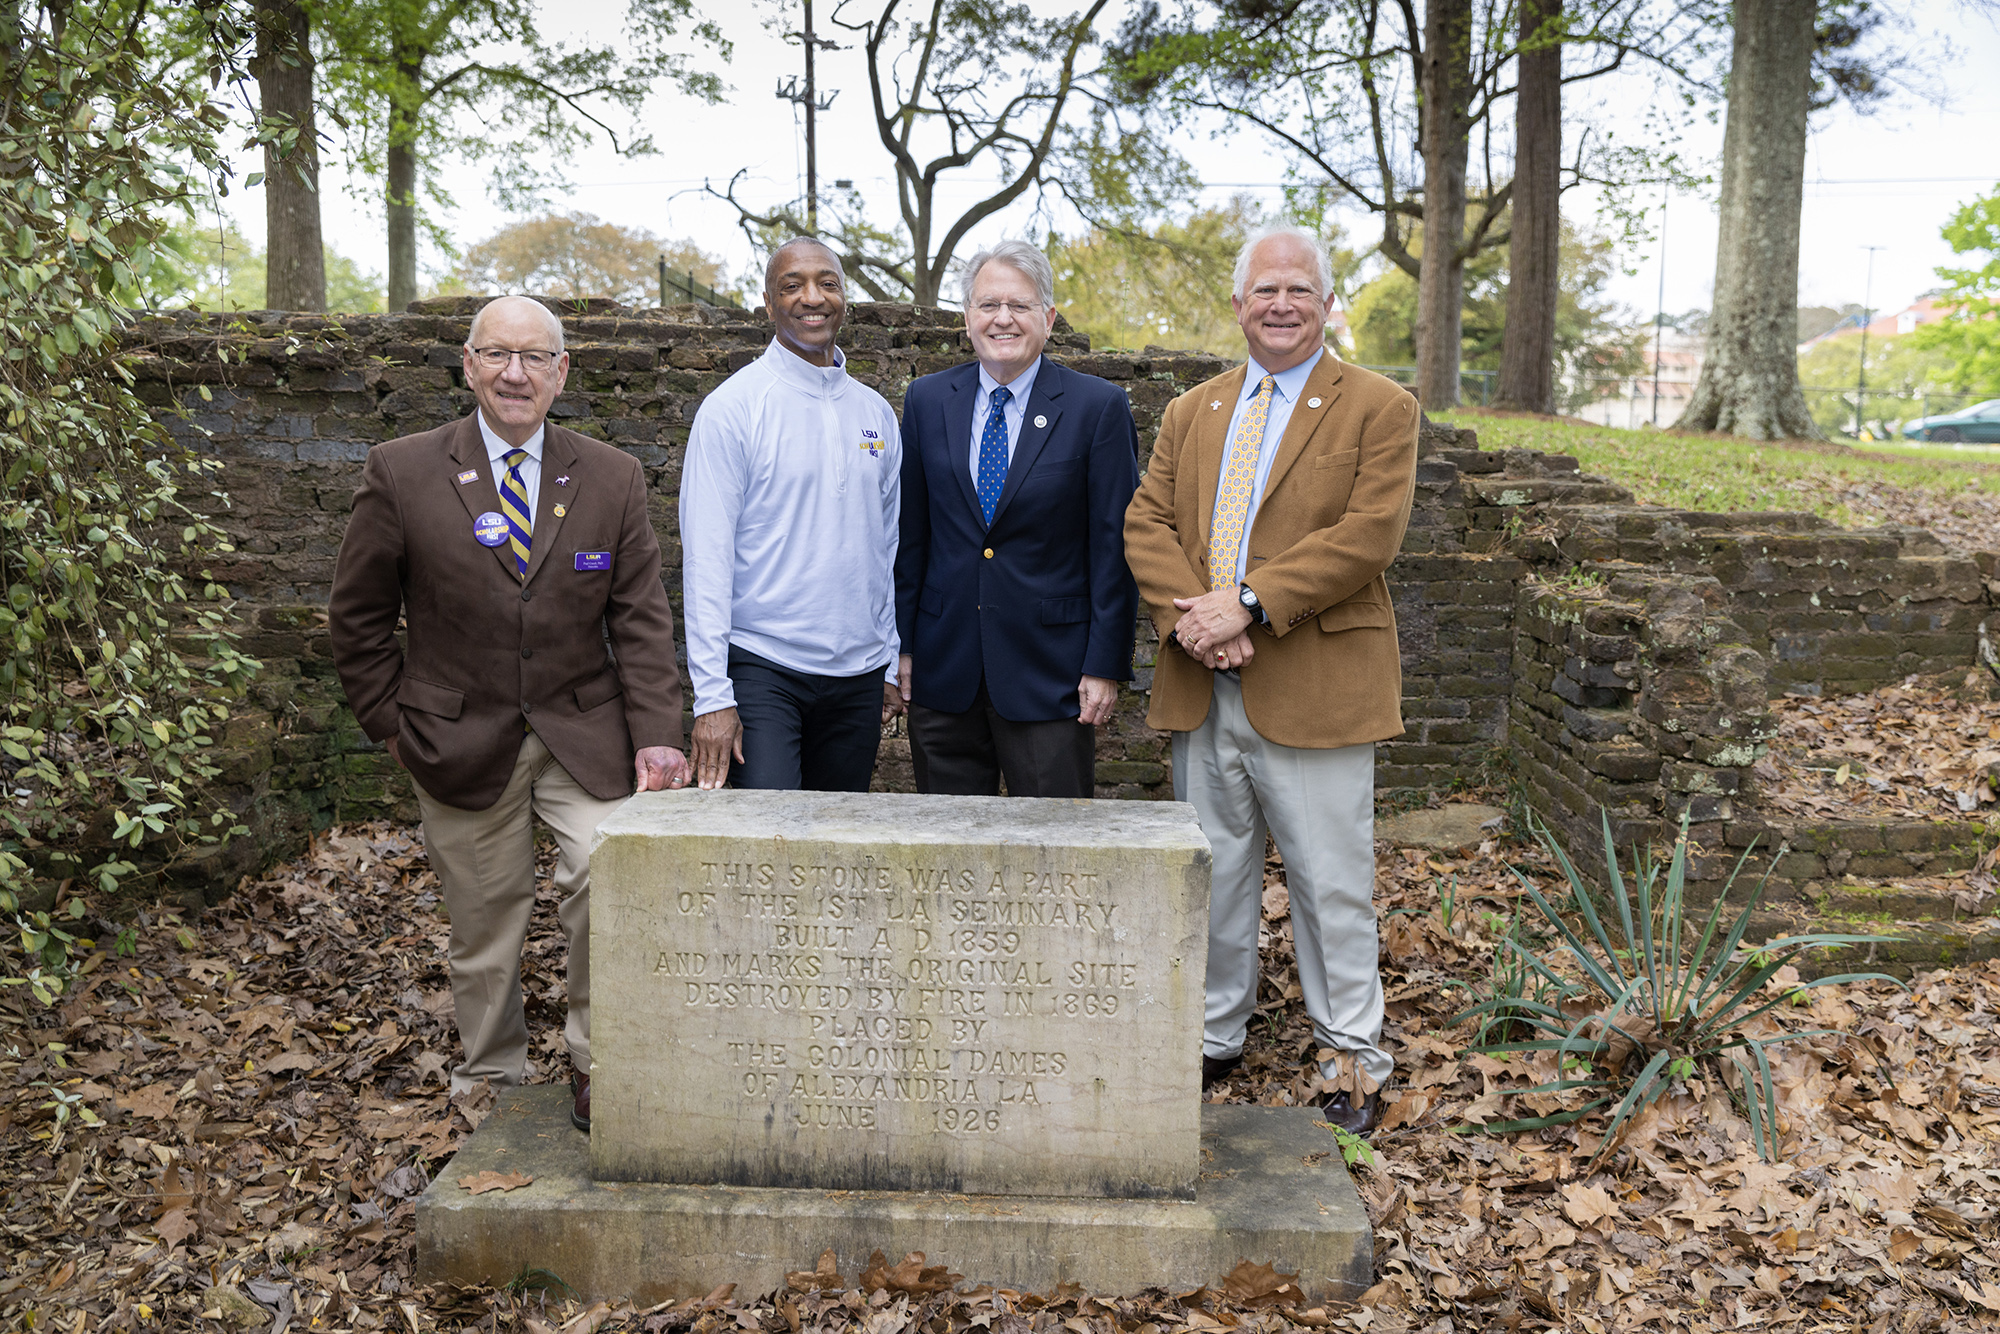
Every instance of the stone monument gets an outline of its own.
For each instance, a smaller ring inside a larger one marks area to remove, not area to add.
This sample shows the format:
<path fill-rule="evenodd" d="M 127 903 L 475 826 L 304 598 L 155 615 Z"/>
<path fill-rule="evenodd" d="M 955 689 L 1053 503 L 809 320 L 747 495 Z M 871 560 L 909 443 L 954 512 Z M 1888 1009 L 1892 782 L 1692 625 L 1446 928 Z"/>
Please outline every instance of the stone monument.
<path fill-rule="evenodd" d="M 685 791 L 637 796 L 601 827 L 592 861 L 592 1134 L 567 1129 L 562 1090 L 513 1089 L 419 1203 L 419 1270 L 427 1277 L 505 1281 L 525 1265 L 554 1271 L 579 1292 L 652 1298 L 706 1291 L 727 1280 L 764 1291 L 832 1246 L 842 1261 L 921 1250 L 975 1280 L 1040 1291 L 1071 1279 L 1104 1291 L 1216 1280 L 1240 1259 L 1274 1260 L 1321 1294 L 1368 1284 L 1368 1228 L 1331 1138 L 1311 1110 L 1203 1107 L 1199 1071 L 1210 854 L 1190 808 L 1182 804 L 789 792 Z M 485 1167 L 535 1177 L 520 1191 L 470 1196 L 457 1181 Z"/>

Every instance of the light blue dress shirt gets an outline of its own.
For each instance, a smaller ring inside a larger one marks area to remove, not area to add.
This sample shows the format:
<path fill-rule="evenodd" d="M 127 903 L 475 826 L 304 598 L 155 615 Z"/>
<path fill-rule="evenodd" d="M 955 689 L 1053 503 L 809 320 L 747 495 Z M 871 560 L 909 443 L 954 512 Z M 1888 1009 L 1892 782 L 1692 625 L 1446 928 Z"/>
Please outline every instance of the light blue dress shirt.
<path fill-rule="evenodd" d="M 538 504 L 541 461 L 546 427 L 538 427 L 528 441 L 520 446 L 528 455 L 519 468 L 527 493 L 530 523 L 534 522 Z M 489 459 L 496 491 L 500 490 L 507 470 L 503 457 L 517 447 L 507 443 L 488 425 L 482 413 L 477 413 L 479 426 Z"/>
<path fill-rule="evenodd" d="M 1006 387 L 1011 395 L 1002 410 L 1007 434 L 1007 458 L 1010 463 L 1021 433 L 1026 414 L 1026 405 L 1041 364 L 1040 356 Z M 970 473 L 976 485 L 979 476 L 980 446 L 990 408 L 992 391 L 1000 386 L 982 363 L 978 372 L 978 385 L 973 404 L 971 440 L 968 464 Z"/>
<path fill-rule="evenodd" d="M 1274 460 L 1296 404 L 1315 365 L 1326 353 L 1323 347 L 1303 363 L 1274 375 L 1274 388 L 1253 483 L 1247 515 L 1236 558 L 1235 583 L 1241 584 L 1245 576 L 1250 544 L 1249 539 Z M 1252 358 L 1247 363 L 1243 390 L 1232 411 L 1218 474 L 1218 498 L 1222 481 L 1227 478 L 1239 425 L 1264 376 L 1269 373 Z"/>

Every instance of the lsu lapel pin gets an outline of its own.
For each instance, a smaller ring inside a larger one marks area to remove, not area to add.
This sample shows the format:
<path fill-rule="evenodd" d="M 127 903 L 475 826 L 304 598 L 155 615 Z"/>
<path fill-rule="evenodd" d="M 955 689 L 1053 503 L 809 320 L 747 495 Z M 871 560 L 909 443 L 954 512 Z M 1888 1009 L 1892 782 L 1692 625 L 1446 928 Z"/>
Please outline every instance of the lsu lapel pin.
<path fill-rule="evenodd" d="M 570 476 L 566 474 L 560 476 L 555 479 L 556 485 L 560 487 L 568 487 L 570 480 Z"/>
<path fill-rule="evenodd" d="M 458 484 L 463 485 L 478 480 L 479 474 L 476 468 L 459 473 L 455 479 Z"/>
<path fill-rule="evenodd" d="M 1322 400 L 1316 396 L 1307 401 L 1306 406 L 1310 409 L 1318 409 L 1322 404 Z"/>
<path fill-rule="evenodd" d="M 1034 419 L 1033 425 L 1038 429 L 1047 427 L 1047 417 L 1044 415 L 1037 415 Z"/>

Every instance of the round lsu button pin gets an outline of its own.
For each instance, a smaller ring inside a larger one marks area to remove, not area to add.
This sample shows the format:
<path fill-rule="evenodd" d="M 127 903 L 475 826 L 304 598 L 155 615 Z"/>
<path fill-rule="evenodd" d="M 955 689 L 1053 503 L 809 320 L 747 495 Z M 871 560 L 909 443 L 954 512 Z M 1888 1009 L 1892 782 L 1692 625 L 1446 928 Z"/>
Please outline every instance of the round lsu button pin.
<path fill-rule="evenodd" d="M 475 518 L 473 530 L 476 538 L 482 545 L 489 547 L 497 547 L 508 541 L 509 529 L 505 516 L 497 512 L 488 511 Z"/>
<path fill-rule="evenodd" d="M 1047 426 L 1047 417 L 1044 415 L 1037 415 L 1034 420 L 1035 427 L 1039 429 Z"/>
<path fill-rule="evenodd" d="M 1318 409 L 1322 404 L 1322 400 L 1316 396 L 1307 400 L 1306 406 L 1310 409 Z"/>

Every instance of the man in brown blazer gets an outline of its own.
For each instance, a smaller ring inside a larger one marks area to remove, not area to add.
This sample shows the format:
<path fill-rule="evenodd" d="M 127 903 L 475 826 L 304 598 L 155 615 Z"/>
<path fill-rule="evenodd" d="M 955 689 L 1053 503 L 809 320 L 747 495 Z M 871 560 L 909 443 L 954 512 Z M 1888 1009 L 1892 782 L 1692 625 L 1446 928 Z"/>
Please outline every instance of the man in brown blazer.
<path fill-rule="evenodd" d="M 427 851 L 451 919 L 451 982 L 464 1058 L 451 1074 L 453 1090 L 523 1081 L 528 1048 L 519 960 L 534 902 L 534 816 L 550 827 L 560 849 L 554 879 L 569 947 L 567 1039 L 576 1125 L 589 1129 L 588 864 L 595 827 L 634 791 L 683 786 L 688 780 L 672 622 L 641 466 L 622 451 L 545 422 L 569 368 L 559 319 L 537 300 L 505 296 L 483 307 L 472 322 L 462 361 L 478 410 L 452 425 L 379 444 L 370 451 L 341 548 L 329 608 L 335 663 L 360 726 L 410 772 L 419 798 Z M 407 618 L 407 650 L 396 638 L 399 615 Z"/>
<path fill-rule="evenodd" d="M 1383 1010 L 1373 896 L 1373 744 L 1400 734 L 1400 648 L 1384 572 L 1399 549 L 1411 508 L 1419 412 L 1411 394 L 1381 376 L 1344 364 L 1323 347 L 1323 329 L 1333 299 L 1329 264 L 1316 238 L 1296 228 L 1273 228 L 1252 238 L 1238 257 L 1232 302 L 1249 346 L 1250 363 L 1199 386 L 1168 405 L 1148 470 L 1126 514 L 1127 559 L 1163 641 L 1152 686 L 1149 724 L 1172 732 L 1175 797 L 1193 803 L 1214 854 L 1203 1051 L 1205 1088 L 1237 1067 L 1256 1000 L 1262 875 L 1267 830 L 1284 857 L 1301 985 L 1319 1049 L 1320 1103 L 1333 1123 L 1358 1133 L 1373 1127 L 1393 1061 L 1380 1046 Z"/>

